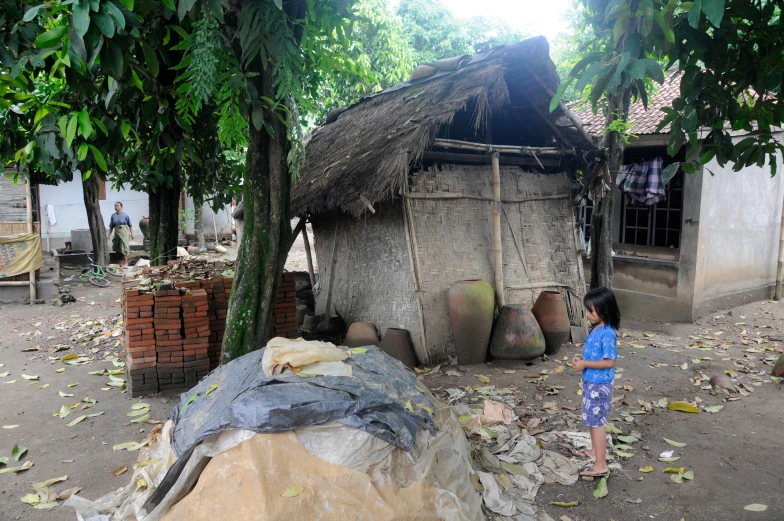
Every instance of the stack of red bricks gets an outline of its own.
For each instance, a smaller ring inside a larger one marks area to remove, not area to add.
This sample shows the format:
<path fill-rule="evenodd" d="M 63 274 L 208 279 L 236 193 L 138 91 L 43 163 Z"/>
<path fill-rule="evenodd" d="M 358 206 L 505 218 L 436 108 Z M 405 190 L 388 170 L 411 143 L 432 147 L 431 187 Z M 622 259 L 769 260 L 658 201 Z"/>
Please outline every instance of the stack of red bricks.
<path fill-rule="evenodd" d="M 127 387 L 132 395 L 138 395 L 150 392 L 157 392 L 159 384 L 156 368 L 156 344 L 153 327 L 153 310 L 154 298 L 151 293 L 143 293 L 138 290 L 130 290 L 123 293 L 123 301 L 125 332 Z"/>
<path fill-rule="evenodd" d="M 185 389 L 189 386 L 185 383 L 183 364 L 183 344 L 181 318 L 182 295 L 178 289 L 171 290 L 161 290 L 154 292 L 155 300 L 154 307 L 155 332 L 157 359 L 157 370 L 160 390 L 177 389 Z"/>
<path fill-rule="evenodd" d="M 185 338 L 183 342 L 185 383 L 190 387 L 194 385 L 210 372 L 210 363 L 208 355 L 208 346 L 210 334 L 210 321 L 208 317 L 209 304 L 206 291 L 202 289 L 189 289 L 182 299 L 183 327 Z"/>
<path fill-rule="evenodd" d="M 226 292 L 226 280 L 232 281 L 219 275 L 211 279 L 201 281 L 201 287 L 207 294 L 209 305 L 209 311 L 208 311 L 210 335 L 209 336 L 209 356 L 211 368 L 218 367 L 222 343 L 225 330 L 229 295 Z"/>
<path fill-rule="evenodd" d="M 271 337 L 298 338 L 298 327 L 296 323 L 296 296 L 295 277 L 294 273 L 283 272 L 281 281 L 274 307 L 273 313 Z"/>

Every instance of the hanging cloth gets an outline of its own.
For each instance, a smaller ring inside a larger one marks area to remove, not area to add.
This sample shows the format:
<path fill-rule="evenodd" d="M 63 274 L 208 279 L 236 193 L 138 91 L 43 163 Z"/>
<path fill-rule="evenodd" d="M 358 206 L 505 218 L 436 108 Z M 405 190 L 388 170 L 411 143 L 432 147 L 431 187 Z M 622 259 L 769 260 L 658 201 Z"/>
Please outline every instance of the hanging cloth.
<path fill-rule="evenodd" d="M 663 162 L 661 156 L 648 161 L 623 166 L 622 171 L 617 178 L 617 187 L 625 194 L 627 204 L 651 206 L 666 199 L 666 195 L 662 176 Z"/>

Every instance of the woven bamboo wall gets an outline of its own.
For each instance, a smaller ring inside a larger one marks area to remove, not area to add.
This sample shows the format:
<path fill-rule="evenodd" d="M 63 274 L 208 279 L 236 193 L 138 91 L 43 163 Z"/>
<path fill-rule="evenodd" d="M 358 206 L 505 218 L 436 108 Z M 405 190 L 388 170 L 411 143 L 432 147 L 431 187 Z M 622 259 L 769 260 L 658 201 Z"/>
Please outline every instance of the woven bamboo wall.
<path fill-rule="evenodd" d="M 409 329 L 420 361 L 424 353 L 421 338 L 419 316 L 415 298 L 413 277 L 403 221 L 402 206 L 398 201 L 377 206 L 376 214 L 369 214 L 358 220 L 340 213 L 339 240 L 333 298 L 334 308 L 348 324 L 359 321 L 368 321 L 374 323 L 382 334 L 390 327 Z M 331 266 L 336 214 L 318 216 L 313 221 L 314 243 L 319 266 L 320 292 L 317 298 L 321 301 L 326 301 Z"/>
<path fill-rule="evenodd" d="M 20 222 L 25 222 L 27 219 L 25 183 L 21 182 L 15 185 L 13 179 L 9 179 L 5 177 L 6 172 L 2 172 L 0 176 L 0 221 Z"/>
<path fill-rule="evenodd" d="M 466 199 L 436 200 L 411 199 L 414 229 L 419 243 L 418 251 L 423 285 L 423 301 L 425 328 L 429 353 L 435 360 L 455 353 L 447 305 L 447 293 L 453 282 L 468 278 L 481 278 L 493 284 L 492 206 L 490 202 Z M 575 288 L 582 294 L 583 289 L 569 198 L 540 201 L 503 204 L 508 219 L 501 215 L 505 287 L 536 282 L 557 282 Z M 491 166 L 440 165 L 410 177 L 411 192 L 455 192 L 492 198 Z M 542 175 L 525 172 L 517 167 L 501 167 L 502 200 L 569 193 L 570 183 L 565 174 Z M 506 302 L 532 305 L 540 290 L 506 290 Z M 567 304 L 573 309 L 572 318 L 575 323 L 582 314 L 578 298 L 567 297 Z M 527 274 L 510 230 L 510 221 L 526 260 Z"/>

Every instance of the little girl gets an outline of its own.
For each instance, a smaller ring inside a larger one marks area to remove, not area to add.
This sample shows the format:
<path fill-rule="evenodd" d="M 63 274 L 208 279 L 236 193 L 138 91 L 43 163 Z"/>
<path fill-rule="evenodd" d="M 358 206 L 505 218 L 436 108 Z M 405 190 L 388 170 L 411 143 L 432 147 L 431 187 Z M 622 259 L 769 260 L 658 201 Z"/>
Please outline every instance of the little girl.
<path fill-rule="evenodd" d="M 572 360 L 573 370 L 582 372 L 583 403 L 582 408 L 582 422 L 589 428 L 593 449 L 582 452 L 584 456 L 596 459 L 592 468 L 580 473 L 581 476 L 602 477 L 610 476 L 606 460 L 606 440 L 603 426 L 607 422 L 612 404 L 613 386 L 617 356 L 617 341 L 616 332 L 620 325 L 620 314 L 614 294 L 609 288 L 601 287 L 589 291 L 584 298 L 584 305 L 587 311 L 587 316 L 592 325 L 591 331 L 584 343 L 582 356 L 576 354 Z"/>

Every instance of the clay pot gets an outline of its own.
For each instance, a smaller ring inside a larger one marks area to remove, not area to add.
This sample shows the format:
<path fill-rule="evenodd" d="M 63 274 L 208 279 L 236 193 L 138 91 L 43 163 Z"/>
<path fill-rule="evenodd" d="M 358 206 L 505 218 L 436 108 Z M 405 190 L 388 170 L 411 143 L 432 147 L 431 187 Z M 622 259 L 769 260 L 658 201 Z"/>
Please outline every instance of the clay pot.
<path fill-rule="evenodd" d="M 348 347 L 361 347 L 370 345 L 379 346 L 379 336 L 375 325 L 369 322 L 355 322 L 350 325 L 343 344 Z"/>
<path fill-rule="evenodd" d="M 149 218 L 147 218 L 143 217 L 139 222 L 139 229 L 144 237 L 147 238 L 150 236 L 149 223 Z"/>
<path fill-rule="evenodd" d="M 784 377 L 784 355 L 781 355 L 776 362 L 772 371 L 773 376 L 780 377 Z"/>
<path fill-rule="evenodd" d="M 309 332 L 315 332 L 323 319 L 323 316 L 310 313 L 305 315 L 303 322 L 302 329 Z"/>
<path fill-rule="evenodd" d="M 383 337 L 378 347 L 387 354 L 399 360 L 405 365 L 413 369 L 416 365 L 417 361 L 409 331 L 405 329 L 393 328 L 388 328 Z"/>
<path fill-rule="evenodd" d="M 296 314 L 295 316 L 296 324 L 300 326 L 304 324 L 305 317 L 309 312 L 309 308 L 304 305 L 298 305 L 296 308 Z"/>
<path fill-rule="evenodd" d="M 501 310 L 497 319 L 490 344 L 490 352 L 493 357 L 503 359 L 531 360 L 541 356 L 545 351 L 545 339 L 539 325 L 528 306 L 520 304 L 505 305 Z"/>
<path fill-rule="evenodd" d="M 494 291 L 491 285 L 480 279 L 467 279 L 453 284 L 448 293 L 448 303 L 453 337 L 458 361 L 461 365 L 483 363 L 486 357 L 493 323 L 494 299 Z"/>
<path fill-rule="evenodd" d="M 563 344 L 569 341 L 571 333 L 571 326 L 563 296 L 558 291 L 542 291 L 539 295 L 534 305 L 531 310 L 539 325 L 545 338 L 546 346 L 545 354 L 549 355 L 553 355 L 557 353 Z"/>

